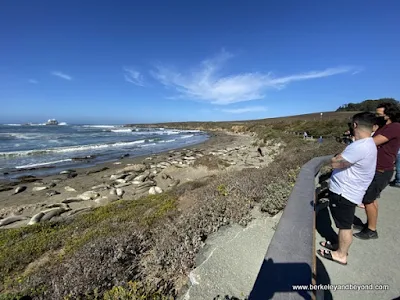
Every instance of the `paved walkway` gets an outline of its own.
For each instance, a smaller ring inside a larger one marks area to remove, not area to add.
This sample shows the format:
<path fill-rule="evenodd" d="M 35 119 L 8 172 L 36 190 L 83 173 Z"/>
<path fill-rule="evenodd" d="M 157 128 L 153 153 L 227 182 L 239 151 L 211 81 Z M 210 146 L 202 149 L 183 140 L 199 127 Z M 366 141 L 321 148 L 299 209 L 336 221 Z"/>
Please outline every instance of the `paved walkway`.
<path fill-rule="evenodd" d="M 392 300 L 400 297 L 400 188 L 387 187 L 382 193 L 379 203 L 378 230 L 379 239 L 373 240 L 366 241 L 354 238 L 349 253 L 348 262 L 348 266 L 343 266 L 325 259 L 321 258 L 317 255 L 317 271 L 319 283 L 365 285 L 384 285 L 389 286 L 389 290 L 340 290 L 332 291 L 323 293 L 323 298 L 320 292 L 316 299 L 332 299 L 339 300 L 343 299 L 382 300 Z M 319 242 L 325 240 L 321 235 L 325 236 L 327 227 L 322 226 L 331 220 L 333 230 L 337 231 L 333 222 L 327 214 L 330 209 L 323 209 L 318 213 L 317 220 L 318 231 L 316 235 L 316 249 L 321 249 Z M 356 215 L 364 222 L 366 221 L 365 210 L 357 208 Z"/>
<path fill-rule="evenodd" d="M 221 229 L 207 238 L 207 245 L 198 256 L 197 266 L 190 274 L 191 286 L 181 300 L 193 300 L 214 299 L 219 295 L 219 299 L 225 299 L 225 296 L 243 299 L 249 294 L 257 277 L 259 270 L 264 258 L 266 250 L 274 233 L 274 228 L 280 220 L 281 212 L 273 217 L 269 217 L 259 211 L 257 207 L 253 212 L 256 218 L 245 228 L 236 224 Z"/>

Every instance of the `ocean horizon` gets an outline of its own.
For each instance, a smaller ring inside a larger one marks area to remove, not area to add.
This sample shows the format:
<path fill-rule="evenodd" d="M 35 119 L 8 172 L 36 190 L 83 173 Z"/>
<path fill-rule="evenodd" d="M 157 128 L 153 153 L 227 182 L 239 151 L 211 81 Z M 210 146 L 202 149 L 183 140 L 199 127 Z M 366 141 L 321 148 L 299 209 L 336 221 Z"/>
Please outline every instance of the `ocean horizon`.
<path fill-rule="evenodd" d="M 97 164 L 117 160 L 124 156 L 135 157 L 157 153 L 201 143 L 208 139 L 208 135 L 204 132 L 197 130 L 186 130 L 155 128 L 142 126 L 138 127 L 127 127 L 123 125 L 101 124 L 70 124 L 62 123 L 58 125 L 32 124 L 10 124 L 0 124 L 0 178 L 5 179 L 30 174 L 53 174 L 61 169 L 93 166 Z"/>

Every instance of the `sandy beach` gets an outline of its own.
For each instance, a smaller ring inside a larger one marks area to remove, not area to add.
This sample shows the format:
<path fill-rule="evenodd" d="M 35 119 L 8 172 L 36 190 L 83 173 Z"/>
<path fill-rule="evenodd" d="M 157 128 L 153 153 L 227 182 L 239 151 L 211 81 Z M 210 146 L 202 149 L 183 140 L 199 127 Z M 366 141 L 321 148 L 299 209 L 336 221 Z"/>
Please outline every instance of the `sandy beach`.
<path fill-rule="evenodd" d="M 138 199 L 144 195 L 160 193 L 180 184 L 203 179 L 221 172 L 226 172 L 232 170 L 240 170 L 247 167 L 256 168 L 263 167 L 271 161 L 271 157 L 268 152 L 275 152 L 280 146 L 275 145 L 262 149 L 264 153 L 260 154 L 257 146 L 254 146 L 254 136 L 219 132 L 213 132 L 209 140 L 203 143 L 182 149 L 172 150 L 164 153 L 133 158 L 123 158 L 116 162 L 111 162 L 100 164 L 94 167 L 63 171 L 62 174 L 40 177 L 25 178 L 17 182 L 4 181 L 0 183 L 0 228 L 12 228 L 47 220 L 57 221 L 68 217 L 120 199 L 127 200 Z"/>

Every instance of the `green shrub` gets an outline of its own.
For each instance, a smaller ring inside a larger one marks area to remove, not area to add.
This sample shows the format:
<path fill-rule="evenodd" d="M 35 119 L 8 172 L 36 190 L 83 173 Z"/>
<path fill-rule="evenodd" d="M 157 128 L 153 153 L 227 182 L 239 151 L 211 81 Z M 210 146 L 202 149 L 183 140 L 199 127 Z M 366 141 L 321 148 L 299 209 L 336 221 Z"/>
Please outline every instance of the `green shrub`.
<path fill-rule="evenodd" d="M 228 196 L 228 192 L 225 185 L 223 184 L 219 185 L 217 188 L 217 192 L 218 190 L 219 195 L 224 196 Z"/>

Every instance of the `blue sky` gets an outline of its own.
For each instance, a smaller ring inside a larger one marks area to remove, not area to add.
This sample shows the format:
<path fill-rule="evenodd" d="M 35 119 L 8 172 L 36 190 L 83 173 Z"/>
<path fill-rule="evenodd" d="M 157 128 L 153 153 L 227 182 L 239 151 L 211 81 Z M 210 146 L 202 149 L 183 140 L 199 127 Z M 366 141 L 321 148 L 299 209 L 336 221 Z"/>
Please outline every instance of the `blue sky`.
<path fill-rule="evenodd" d="M 127 123 L 255 119 L 334 110 L 342 104 L 383 97 L 400 98 L 400 34 L 399 1 L 372 1 L 366 0 L 340 1 L 207 1 L 28 1 L 2 0 L 0 10 L 0 123 L 19 122 L 38 122 L 52 118 L 72 123 Z"/>

